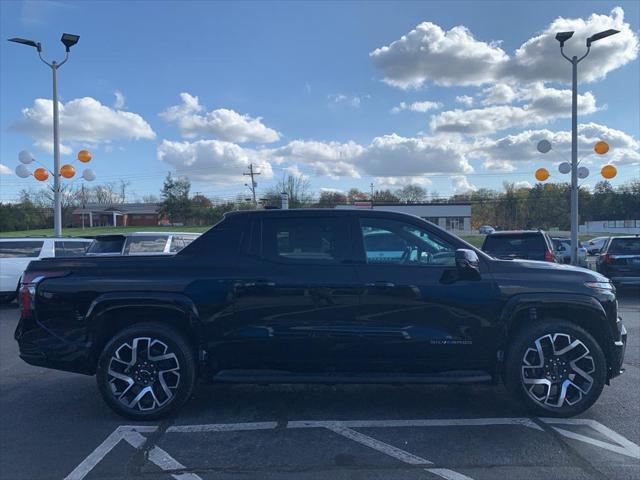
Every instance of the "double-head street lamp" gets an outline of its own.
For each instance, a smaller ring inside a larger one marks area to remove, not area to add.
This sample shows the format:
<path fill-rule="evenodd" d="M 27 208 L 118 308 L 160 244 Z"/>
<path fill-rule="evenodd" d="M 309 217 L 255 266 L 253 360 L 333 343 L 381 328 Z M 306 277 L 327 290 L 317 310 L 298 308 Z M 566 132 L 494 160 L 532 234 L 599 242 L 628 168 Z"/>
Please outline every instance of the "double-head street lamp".
<path fill-rule="evenodd" d="M 70 48 L 78 42 L 80 37 L 77 35 L 65 33 L 61 36 L 61 41 L 65 47 L 65 59 L 59 63 L 55 61 L 47 62 L 42 56 L 42 50 L 41 43 L 32 40 L 21 38 L 11 38 L 9 41 L 29 46 L 36 48 L 38 55 L 42 62 L 51 68 L 53 81 L 53 126 L 54 168 L 53 172 L 54 180 L 54 236 L 61 236 L 61 226 L 62 222 L 61 213 L 60 163 L 59 123 L 57 80 L 57 69 L 67 62 L 69 56 Z"/>
<path fill-rule="evenodd" d="M 595 34 L 586 39 L 587 52 L 579 58 L 576 56 L 568 57 L 563 51 L 564 43 L 572 37 L 574 33 L 573 31 L 557 33 L 555 38 L 560 42 L 560 47 L 561 55 L 572 64 L 572 130 L 571 153 L 571 264 L 577 265 L 578 231 L 578 170 L 577 147 L 577 65 L 581 61 L 589 54 L 592 43 L 620 32 L 614 29 L 610 29 Z"/>

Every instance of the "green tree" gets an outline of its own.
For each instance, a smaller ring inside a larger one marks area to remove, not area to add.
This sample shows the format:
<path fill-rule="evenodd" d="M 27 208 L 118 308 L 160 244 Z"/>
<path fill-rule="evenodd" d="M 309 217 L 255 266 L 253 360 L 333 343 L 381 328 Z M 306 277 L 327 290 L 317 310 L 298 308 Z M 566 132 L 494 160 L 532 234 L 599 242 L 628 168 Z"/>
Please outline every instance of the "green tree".
<path fill-rule="evenodd" d="M 181 223 L 185 224 L 189 221 L 192 207 L 192 203 L 189 196 L 191 185 L 189 180 L 185 177 L 179 178 L 173 178 L 170 172 L 165 179 L 161 194 L 162 202 L 160 206 L 160 211 L 161 215 L 166 215 L 171 223 Z"/>

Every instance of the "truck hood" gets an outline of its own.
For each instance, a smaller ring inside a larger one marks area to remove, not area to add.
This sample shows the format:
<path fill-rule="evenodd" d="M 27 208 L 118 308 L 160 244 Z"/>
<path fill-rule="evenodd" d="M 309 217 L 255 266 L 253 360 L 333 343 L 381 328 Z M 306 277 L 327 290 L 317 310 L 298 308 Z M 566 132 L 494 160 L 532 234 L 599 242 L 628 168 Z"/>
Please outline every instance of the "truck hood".
<path fill-rule="evenodd" d="M 594 271 L 585 268 L 568 265 L 549 262 L 526 260 L 520 259 L 508 260 L 494 259 L 491 263 L 491 272 L 499 274 L 501 273 L 508 274 L 519 274 L 530 276 L 549 276 L 549 279 L 558 280 L 566 279 L 568 281 L 574 281 L 579 280 L 583 282 L 610 282 L 606 277 Z"/>

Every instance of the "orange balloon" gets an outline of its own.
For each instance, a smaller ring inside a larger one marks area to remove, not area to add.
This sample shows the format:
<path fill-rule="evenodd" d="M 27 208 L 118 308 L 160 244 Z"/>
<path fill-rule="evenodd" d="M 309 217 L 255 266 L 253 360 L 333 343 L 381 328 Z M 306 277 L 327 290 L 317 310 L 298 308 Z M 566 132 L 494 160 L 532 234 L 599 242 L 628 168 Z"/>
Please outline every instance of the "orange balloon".
<path fill-rule="evenodd" d="M 603 141 L 599 141 L 594 145 L 594 150 L 597 154 L 601 155 L 606 154 L 609 150 L 609 146 L 607 142 Z"/>
<path fill-rule="evenodd" d="M 75 174 L 75 168 L 70 164 L 66 164 L 61 167 L 60 172 L 60 173 L 63 177 L 68 179 L 73 177 Z"/>
<path fill-rule="evenodd" d="M 46 181 L 49 176 L 49 172 L 44 168 L 40 167 L 35 170 L 33 174 L 35 178 L 39 181 Z"/>
<path fill-rule="evenodd" d="M 617 174 L 617 170 L 615 166 L 613 165 L 606 165 L 602 167 L 601 171 L 601 175 L 606 179 L 610 179 L 614 178 Z"/>
<path fill-rule="evenodd" d="M 92 157 L 91 153 L 87 150 L 82 150 L 78 152 L 77 157 L 78 160 L 83 163 L 87 163 L 91 161 Z"/>
<path fill-rule="evenodd" d="M 535 171 L 535 178 L 539 181 L 544 181 L 548 179 L 550 175 L 548 170 L 544 168 L 540 168 Z"/>

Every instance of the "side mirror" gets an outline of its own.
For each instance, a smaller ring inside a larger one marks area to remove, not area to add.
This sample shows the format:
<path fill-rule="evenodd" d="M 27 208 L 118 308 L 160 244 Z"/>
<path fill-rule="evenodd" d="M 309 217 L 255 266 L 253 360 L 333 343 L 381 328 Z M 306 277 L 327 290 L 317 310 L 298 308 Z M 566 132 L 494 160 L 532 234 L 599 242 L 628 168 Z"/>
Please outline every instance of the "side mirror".
<path fill-rule="evenodd" d="M 455 253 L 455 260 L 456 266 L 462 278 L 476 279 L 480 279 L 480 273 L 479 269 L 480 263 L 478 256 L 475 251 L 468 249 L 457 249 Z"/>

